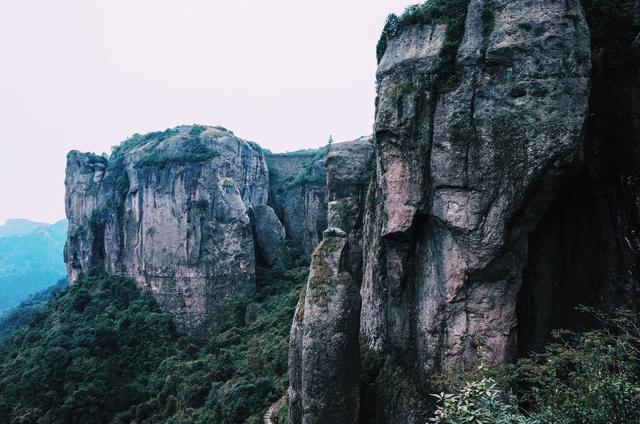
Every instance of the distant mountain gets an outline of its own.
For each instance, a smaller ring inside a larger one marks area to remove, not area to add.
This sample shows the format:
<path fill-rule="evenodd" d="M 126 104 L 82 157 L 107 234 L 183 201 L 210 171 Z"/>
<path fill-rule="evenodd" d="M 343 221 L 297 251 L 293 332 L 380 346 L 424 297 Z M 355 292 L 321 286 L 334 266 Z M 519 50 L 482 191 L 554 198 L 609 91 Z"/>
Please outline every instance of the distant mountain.
<path fill-rule="evenodd" d="M 50 224 L 39 222 L 32 221 L 27 219 L 8 219 L 4 225 L 0 225 L 0 237 L 16 236 L 29 234 L 39 228 L 49 226 Z"/>
<path fill-rule="evenodd" d="M 63 251 L 67 230 L 67 220 L 62 220 L 50 225 L 26 220 L 9 220 L 6 224 L 0 227 L 2 231 L 0 237 L 0 311 L 6 310 L 16 306 L 28 296 L 46 288 L 52 285 L 66 274 L 63 258 Z"/>

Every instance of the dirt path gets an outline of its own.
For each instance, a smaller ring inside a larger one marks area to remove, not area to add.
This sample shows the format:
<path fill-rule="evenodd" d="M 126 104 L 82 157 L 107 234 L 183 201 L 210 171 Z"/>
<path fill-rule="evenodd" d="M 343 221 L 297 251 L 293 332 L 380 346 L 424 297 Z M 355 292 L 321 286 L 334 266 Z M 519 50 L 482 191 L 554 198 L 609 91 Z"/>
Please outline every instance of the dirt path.
<path fill-rule="evenodd" d="M 275 418 L 275 414 L 280 408 L 284 406 L 284 404 L 286 401 L 286 395 L 285 395 L 268 408 L 264 416 L 264 424 L 278 424 Z"/>

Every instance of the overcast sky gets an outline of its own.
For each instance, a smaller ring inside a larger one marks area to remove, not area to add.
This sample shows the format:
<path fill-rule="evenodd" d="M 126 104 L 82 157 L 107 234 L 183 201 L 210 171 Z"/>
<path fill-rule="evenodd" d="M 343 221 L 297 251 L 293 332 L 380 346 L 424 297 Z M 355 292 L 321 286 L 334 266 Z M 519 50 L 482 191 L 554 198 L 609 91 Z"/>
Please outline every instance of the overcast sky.
<path fill-rule="evenodd" d="M 73 149 L 101 153 L 136 132 L 141 133 L 192 123 L 224 125 L 243 138 L 253 140 L 275 152 L 320 146 L 332 135 L 338 142 L 371 133 L 374 109 L 375 45 L 388 12 L 400 12 L 413 1 L 391 0 L 282 0 L 260 1 L 172 0 L 0 0 L 0 223 L 13 216 L 51 222 L 64 217 L 64 170 L 66 153 Z"/>

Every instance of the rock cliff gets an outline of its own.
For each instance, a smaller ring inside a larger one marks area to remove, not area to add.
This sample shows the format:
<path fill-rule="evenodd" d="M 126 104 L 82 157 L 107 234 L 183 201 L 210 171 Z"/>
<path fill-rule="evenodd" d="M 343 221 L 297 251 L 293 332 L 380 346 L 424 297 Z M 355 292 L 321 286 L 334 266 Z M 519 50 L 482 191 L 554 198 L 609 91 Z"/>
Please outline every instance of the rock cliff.
<path fill-rule="evenodd" d="M 313 253 L 307 287 L 297 306 L 290 336 L 289 370 L 290 382 L 289 397 L 290 401 L 289 418 L 291 423 L 352 423 L 352 417 L 357 415 L 359 405 L 358 368 L 359 358 L 358 323 L 360 312 L 360 296 L 359 292 L 361 275 L 363 206 L 371 168 L 373 146 L 369 137 L 349 142 L 334 144 L 329 147 L 325 162 L 329 200 L 328 207 L 328 226 L 322 241 Z"/>
<path fill-rule="evenodd" d="M 332 191 L 333 170 L 327 162 L 330 201 L 329 230 L 313 256 L 308 284 L 292 324 L 290 355 L 290 423 L 424 422 L 430 376 L 460 365 L 498 364 L 544 346 L 552 328 L 589 326 L 573 309 L 578 303 L 606 308 L 625 302 L 637 309 L 639 252 L 638 227 L 640 196 L 638 189 L 639 92 L 638 81 L 639 22 L 633 22 L 631 2 L 590 2 L 586 11 L 580 1 L 437 0 L 410 9 L 401 17 L 390 17 L 379 44 L 373 170 L 366 201 L 354 202 L 353 210 L 345 215 L 338 211 L 348 203 L 338 200 L 350 194 Z M 359 383 L 354 348 L 360 342 L 361 355 L 383 355 L 391 360 L 380 365 L 370 385 Z M 340 223 L 343 216 L 354 217 L 362 224 Z M 383 381 L 397 370 L 396 382 Z"/>
<path fill-rule="evenodd" d="M 267 155 L 266 159 L 270 170 L 269 204 L 275 211 L 285 228 L 287 237 L 297 247 L 310 254 L 321 239 L 323 231 L 327 228 L 326 216 L 327 200 L 324 164 L 324 148 L 317 151 L 301 151 L 282 154 L 275 154 Z"/>
<path fill-rule="evenodd" d="M 69 233 L 65 251 L 65 260 L 71 284 L 93 267 L 102 267 L 108 272 L 133 278 L 139 286 L 152 292 L 160 305 L 174 316 L 179 329 L 197 335 L 215 331 L 218 316 L 230 301 L 252 292 L 255 287 L 255 264 L 272 265 L 285 238 L 285 228 L 268 202 L 286 211 L 296 207 L 270 200 L 270 190 L 277 190 L 270 181 L 265 152 L 257 144 L 237 138 L 232 132 L 220 127 L 183 126 L 162 132 L 134 136 L 118 146 L 109 158 L 75 151 L 68 153 L 66 176 L 66 211 L 69 222 Z M 325 198 L 320 195 L 294 224 L 323 231 L 322 224 L 313 218 L 313 210 L 322 210 Z M 310 245 L 319 241 L 309 237 L 299 241 Z M 300 233 L 290 231 L 291 239 Z M 321 193 L 323 184 L 314 189 Z M 314 221 L 307 225 L 306 218 Z"/>

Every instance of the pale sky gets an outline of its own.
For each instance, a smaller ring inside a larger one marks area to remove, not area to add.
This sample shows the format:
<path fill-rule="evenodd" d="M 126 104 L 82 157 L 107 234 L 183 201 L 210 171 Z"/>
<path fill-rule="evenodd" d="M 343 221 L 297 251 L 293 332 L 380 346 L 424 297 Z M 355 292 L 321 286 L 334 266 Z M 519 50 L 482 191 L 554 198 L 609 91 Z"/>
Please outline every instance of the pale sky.
<path fill-rule="evenodd" d="M 49 222 L 64 218 L 64 170 L 66 153 L 72 149 L 102 153 L 131 135 L 192 123 L 226 126 L 242 138 L 252 140 L 275 152 L 322 146 L 331 134 L 338 142 L 371 133 L 375 101 L 375 46 L 388 12 L 400 12 L 414 0 L 321 0 L 224 1 L 208 0 L 0 0 L 0 224 L 8 218 L 20 217 Z"/>

